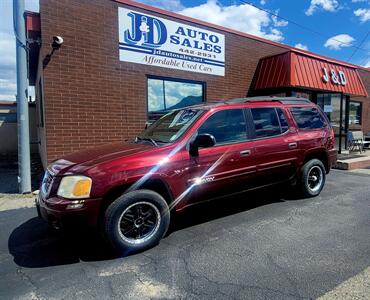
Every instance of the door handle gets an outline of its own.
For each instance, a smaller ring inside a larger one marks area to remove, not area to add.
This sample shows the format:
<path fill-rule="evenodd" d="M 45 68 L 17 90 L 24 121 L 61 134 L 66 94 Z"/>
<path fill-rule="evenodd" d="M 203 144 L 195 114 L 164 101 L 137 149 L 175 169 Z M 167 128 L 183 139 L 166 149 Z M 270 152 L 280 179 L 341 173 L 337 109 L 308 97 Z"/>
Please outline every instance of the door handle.
<path fill-rule="evenodd" d="M 288 147 L 291 149 L 297 148 L 297 143 L 295 142 L 291 143 L 290 144 L 289 142 Z"/>
<path fill-rule="evenodd" d="M 251 150 L 242 150 L 244 151 L 240 151 L 240 156 L 243 157 L 249 156 L 251 154 Z"/>

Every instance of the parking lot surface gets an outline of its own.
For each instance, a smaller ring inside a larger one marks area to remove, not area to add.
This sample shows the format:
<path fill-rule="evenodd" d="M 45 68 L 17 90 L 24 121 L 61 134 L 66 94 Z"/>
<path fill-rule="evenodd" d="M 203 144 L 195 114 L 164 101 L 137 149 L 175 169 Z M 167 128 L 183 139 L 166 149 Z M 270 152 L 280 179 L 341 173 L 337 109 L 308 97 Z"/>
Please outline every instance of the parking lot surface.
<path fill-rule="evenodd" d="M 94 299 L 246 299 L 310 299 L 322 296 L 326 299 L 351 299 L 351 289 L 356 289 L 356 297 L 365 299 L 369 292 L 370 240 L 370 176 L 331 171 L 321 196 L 311 199 L 296 199 L 286 196 L 286 187 L 279 187 L 195 206 L 177 217 L 176 224 L 158 246 L 143 253 L 121 258 L 114 257 L 105 247 L 104 243 L 91 232 L 80 233 L 77 227 L 74 236 L 66 236 L 49 229 L 36 215 L 35 208 L 26 207 L 0 211 L 0 299 Z"/>

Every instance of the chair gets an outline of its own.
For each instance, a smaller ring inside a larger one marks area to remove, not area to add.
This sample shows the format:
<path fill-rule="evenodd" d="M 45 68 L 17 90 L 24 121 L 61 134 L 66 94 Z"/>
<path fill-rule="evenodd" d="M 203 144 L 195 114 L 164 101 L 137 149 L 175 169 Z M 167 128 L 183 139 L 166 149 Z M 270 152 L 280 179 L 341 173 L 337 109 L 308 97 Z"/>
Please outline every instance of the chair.
<path fill-rule="evenodd" d="M 369 132 L 364 136 L 364 140 L 367 145 L 364 146 L 368 146 L 370 150 L 370 132 Z"/>
<path fill-rule="evenodd" d="M 360 139 L 358 139 L 357 135 L 356 138 L 354 132 L 350 131 L 348 131 L 347 134 L 347 143 L 349 152 L 355 151 L 356 147 L 360 153 L 361 153 L 363 149 L 363 145 Z"/>
<path fill-rule="evenodd" d="M 354 151 L 357 147 L 360 152 L 364 151 L 364 148 L 368 148 L 370 145 L 370 140 L 367 140 L 368 137 L 364 137 L 364 135 L 362 131 L 356 131 L 352 132 L 350 130 L 347 134 L 348 147 L 349 151 Z"/>

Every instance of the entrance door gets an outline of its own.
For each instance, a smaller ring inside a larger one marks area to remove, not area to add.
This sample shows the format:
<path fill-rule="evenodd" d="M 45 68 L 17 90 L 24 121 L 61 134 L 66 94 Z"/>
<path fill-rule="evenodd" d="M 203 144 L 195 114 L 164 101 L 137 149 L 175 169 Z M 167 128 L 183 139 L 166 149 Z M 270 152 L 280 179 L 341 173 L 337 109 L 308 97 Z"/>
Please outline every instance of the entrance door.
<path fill-rule="evenodd" d="M 345 124 L 346 120 L 345 115 L 346 117 L 346 111 L 345 98 L 342 94 L 324 93 L 317 93 L 317 103 L 322 109 L 325 113 L 330 121 L 334 131 L 335 137 L 335 146 L 340 152 L 346 148 L 346 128 Z"/>

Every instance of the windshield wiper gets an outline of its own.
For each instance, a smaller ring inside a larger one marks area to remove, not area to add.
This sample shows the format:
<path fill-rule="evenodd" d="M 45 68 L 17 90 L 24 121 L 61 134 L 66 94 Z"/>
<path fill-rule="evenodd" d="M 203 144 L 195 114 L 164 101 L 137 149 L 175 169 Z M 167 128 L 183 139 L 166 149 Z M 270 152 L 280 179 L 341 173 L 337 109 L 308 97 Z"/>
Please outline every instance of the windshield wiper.
<path fill-rule="evenodd" d="M 147 141 L 151 142 L 154 146 L 158 147 L 158 145 L 156 141 L 151 138 L 145 138 L 139 137 L 137 136 L 135 140 L 138 141 L 140 140 Z"/>

